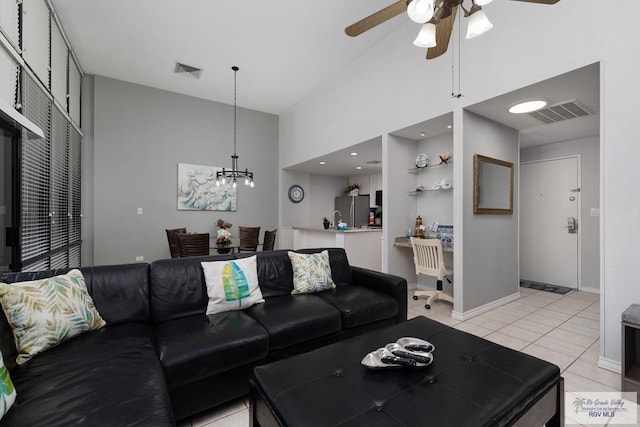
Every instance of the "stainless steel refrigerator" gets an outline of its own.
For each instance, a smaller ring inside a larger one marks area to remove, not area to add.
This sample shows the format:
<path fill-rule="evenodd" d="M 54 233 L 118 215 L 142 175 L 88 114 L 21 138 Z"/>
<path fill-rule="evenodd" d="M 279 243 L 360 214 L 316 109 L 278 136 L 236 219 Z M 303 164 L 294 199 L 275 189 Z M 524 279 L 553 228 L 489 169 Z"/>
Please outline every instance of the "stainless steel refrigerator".
<path fill-rule="evenodd" d="M 369 195 L 361 195 L 359 196 L 343 196 L 335 198 L 335 209 L 340 211 L 343 221 L 347 223 L 349 227 L 359 227 L 368 225 L 370 208 L 369 207 Z"/>

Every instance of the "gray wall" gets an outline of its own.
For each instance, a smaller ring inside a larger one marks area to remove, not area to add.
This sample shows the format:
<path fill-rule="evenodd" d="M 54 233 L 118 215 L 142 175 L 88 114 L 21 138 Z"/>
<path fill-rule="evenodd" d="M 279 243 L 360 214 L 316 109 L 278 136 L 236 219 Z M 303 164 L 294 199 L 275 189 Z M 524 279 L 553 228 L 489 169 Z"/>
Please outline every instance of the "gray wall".
<path fill-rule="evenodd" d="M 580 155 L 581 161 L 581 190 L 580 194 L 581 202 L 581 223 L 579 224 L 580 240 L 581 289 L 599 293 L 599 283 L 600 279 L 599 262 L 600 242 L 599 235 L 600 217 L 590 215 L 591 208 L 600 208 L 600 175 L 599 136 L 594 136 L 588 138 L 521 149 L 520 161 L 525 162 L 574 155 Z"/>
<path fill-rule="evenodd" d="M 134 262 L 137 256 L 143 256 L 146 261 L 170 257 L 164 229 L 183 227 L 190 231 L 216 233 L 215 220 L 221 218 L 233 224 L 232 235 L 237 236 L 238 225 L 261 226 L 263 230 L 276 228 L 278 224 L 278 204 L 273 197 L 278 187 L 278 117 L 270 114 L 238 108 L 238 131 L 237 150 L 240 168 L 247 168 L 255 173 L 256 185 L 254 189 L 238 185 L 237 212 L 177 211 L 177 163 L 187 163 L 229 167 L 233 150 L 233 106 L 200 99 L 102 77 L 97 75 L 94 79 L 94 238 L 94 263 L 99 264 Z M 137 208 L 143 208 L 143 215 L 137 215 Z"/>
<path fill-rule="evenodd" d="M 464 156 L 462 160 L 464 169 L 463 196 L 463 215 L 464 219 L 463 238 L 464 280 L 463 311 L 465 312 L 519 292 L 518 251 L 518 198 L 517 187 L 519 146 L 518 141 L 518 131 L 464 110 L 463 119 L 464 132 L 463 137 Z M 514 163 L 514 209 L 512 215 L 473 214 L 474 161 L 473 157 L 475 153 Z"/>
<path fill-rule="evenodd" d="M 94 265 L 94 131 L 93 127 L 94 109 L 94 77 L 86 74 L 82 81 L 82 96 L 81 111 L 83 136 L 82 143 L 82 165 L 81 212 L 82 216 L 81 227 L 82 248 L 81 251 L 81 265 Z"/>

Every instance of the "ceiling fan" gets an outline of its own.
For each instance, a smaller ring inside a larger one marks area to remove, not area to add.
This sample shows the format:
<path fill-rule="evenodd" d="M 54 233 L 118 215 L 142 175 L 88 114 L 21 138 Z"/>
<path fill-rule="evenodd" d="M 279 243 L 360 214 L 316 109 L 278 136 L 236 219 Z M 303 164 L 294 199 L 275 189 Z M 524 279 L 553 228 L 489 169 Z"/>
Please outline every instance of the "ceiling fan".
<path fill-rule="evenodd" d="M 469 18 L 466 39 L 473 38 L 489 30 L 492 26 L 481 7 L 489 3 L 493 0 L 471 0 L 471 7 L 466 9 L 463 3 L 467 0 L 399 0 L 392 4 L 345 28 L 345 33 L 351 37 L 355 37 L 380 24 L 406 11 L 411 20 L 422 25 L 421 29 L 414 43 L 415 46 L 427 48 L 426 59 L 432 59 L 444 54 L 447 50 L 457 11 L 459 5 L 464 11 L 464 17 Z M 514 0 L 519 1 L 544 4 L 555 4 L 560 0 Z"/>

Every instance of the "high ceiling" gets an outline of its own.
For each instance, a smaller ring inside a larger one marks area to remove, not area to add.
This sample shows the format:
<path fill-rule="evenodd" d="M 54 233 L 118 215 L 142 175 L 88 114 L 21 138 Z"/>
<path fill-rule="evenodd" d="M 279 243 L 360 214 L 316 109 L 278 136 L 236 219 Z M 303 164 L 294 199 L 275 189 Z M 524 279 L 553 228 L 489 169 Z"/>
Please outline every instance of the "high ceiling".
<path fill-rule="evenodd" d="M 280 0 L 274 1 L 252 0 L 53 0 L 52 3 L 85 72 L 229 104 L 233 104 L 233 65 L 238 65 L 238 106 L 275 114 L 281 114 L 381 39 L 408 20 L 398 17 L 370 31 L 364 36 L 352 38 L 344 35 L 344 27 L 389 4 L 391 0 Z M 174 74 L 176 62 L 204 69 L 199 80 L 187 74 Z"/>
<path fill-rule="evenodd" d="M 237 104 L 242 107 L 275 114 L 282 114 L 379 41 L 403 24 L 412 25 L 406 16 L 400 15 L 358 37 L 346 37 L 344 27 L 390 4 L 393 0 L 325 0 L 313 3 L 309 0 L 214 0 L 51 0 L 85 73 L 99 75 L 228 104 L 233 104 L 233 65 L 239 66 Z M 519 130 L 522 147 L 590 136 L 598 133 L 599 87 L 598 65 L 597 64 L 467 107 L 470 111 Z M 296 165 L 292 169 L 321 174 L 346 176 L 379 173 L 380 164 L 367 163 L 381 158 L 381 143 L 379 137 L 324 156 Z M 514 116 L 505 111 L 514 102 L 534 97 L 544 97 L 551 104 L 575 99 L 591 111 L 592 116 L 546 125 L 526 115 Z M 452 119 L 447 115 L 398 130 L 392 133 L 416 141 L 446 131 Z M 204 69 L 199 78 L 174 72 L 176 62 Z M 349 156 L 352 151 L 360 152 L 358 156 Z"/>

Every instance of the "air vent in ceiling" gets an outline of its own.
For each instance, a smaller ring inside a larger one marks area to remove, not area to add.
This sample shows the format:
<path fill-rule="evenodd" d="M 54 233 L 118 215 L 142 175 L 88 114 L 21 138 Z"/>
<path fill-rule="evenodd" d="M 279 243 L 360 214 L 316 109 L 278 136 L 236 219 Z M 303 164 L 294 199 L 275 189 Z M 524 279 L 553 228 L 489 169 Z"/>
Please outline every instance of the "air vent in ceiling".
<path fill-rule="evenodd" d="M 184 64 L 177 62 L 174 71 L 176 73 L 186 73 L 196 78 L 200 78 L 201 72 L 202 74 L 202 69 Z"/>
<path fill-rule="evenodd" d="M 564 102 L 532 112 L 527 113 L 532 117 L 548 124 L 578 117 L 586 116 L 591 114 L 587 109 L 582 106 L 575 100 L 572 100 Z"/>
<path fill-rule="evenodd" d="M 364 163 L 369 164 L 381 164 L 381 161 L 379 160 L 369 160 L 371 161 L 367 161 Z"/>

